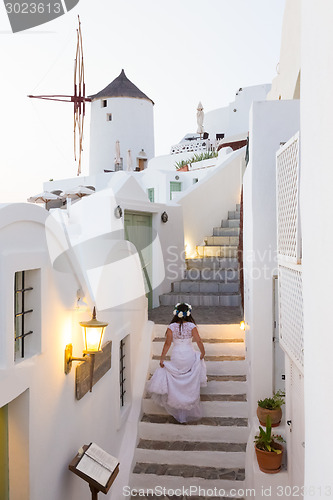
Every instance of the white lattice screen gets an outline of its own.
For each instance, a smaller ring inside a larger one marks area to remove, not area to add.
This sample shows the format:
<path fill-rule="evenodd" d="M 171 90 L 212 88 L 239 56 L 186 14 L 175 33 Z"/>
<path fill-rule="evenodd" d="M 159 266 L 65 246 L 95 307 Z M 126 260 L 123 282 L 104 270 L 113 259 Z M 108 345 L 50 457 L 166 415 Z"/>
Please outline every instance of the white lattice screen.
<path fill-rule="evenodd" d="M 299 133 L 292 138 L 278 151 L 276 164 L 277 174 L 277 199 L 278 251 L 279 255 L 286 257 L 295 263 L 299 263 L 301 257 L 300 252 L 299 194 Z"/>
<path fill-rule="evenodd" d="M 280 345 L 299 369 L 303 372 L 304 355 L 303 346 L 303 292 L 301 258 L 301 239 L 299 207 L 300 166 L 299 157 L 299 134 L 295 134 L 278 152 L 276 157 L 277 183 L 278 266 L 279 272 L 279 329 Z"/>
<path fill-rule="evenodd" d="M 303 292 L 302 275 L 301 271 L 279 265 L 279 328 L 280 344 L 303 373 L 304 358 L 303 341 Z"/>

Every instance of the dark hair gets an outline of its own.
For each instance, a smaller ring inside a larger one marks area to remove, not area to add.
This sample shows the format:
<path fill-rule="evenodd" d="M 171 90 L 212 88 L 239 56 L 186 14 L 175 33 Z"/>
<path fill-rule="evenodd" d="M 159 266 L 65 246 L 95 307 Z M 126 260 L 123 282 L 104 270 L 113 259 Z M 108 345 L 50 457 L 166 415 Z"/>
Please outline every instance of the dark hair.
<path fill-rule="evenodd" d="M 175 315 L 174 315 L 170 323 L 170 324 L 174 323 L 178 323 L 179 325 L 179 331 L 181 331 L 181 327 L 184 322 L 191 322 L 195 324 L 197 324 L 196 323 L 191 313 L 188 317 L 187 314 L 185 317 L 179 318 L 177 314 Z M 188 305 L 184 303 L 180 303 L 176 308 L 177 311 L 186 313 L 190 310 Z"/>

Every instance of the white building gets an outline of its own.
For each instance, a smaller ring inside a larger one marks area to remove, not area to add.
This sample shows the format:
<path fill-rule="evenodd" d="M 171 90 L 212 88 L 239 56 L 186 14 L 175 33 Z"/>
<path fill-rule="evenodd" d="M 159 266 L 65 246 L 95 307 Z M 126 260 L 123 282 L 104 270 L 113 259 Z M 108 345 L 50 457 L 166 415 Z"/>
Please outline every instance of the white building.
<path fill-rule="evenodd" d="M 245 315 L 250 365 L 250 422 L 253 427 L 248 445 L 247 481 L 258 488 L 258 498 L 285 498 L 298 495 L 297 491 L 307 499 L 333 496 L 332 465 L 328 450 L 332 447 L 332 438 L 324 422 L 332 412 L 331 387 L 331 364 L 332 336 L 327 322 L 332 300 L 332 268 L 330 258 L 333 241 L 330 229 L 332 217 L 331 190 L 333 175 L 331 167 L 332 97 L 330 90 L 333 82 L 333 74 L 330 56 L 333 45 L 332 23 L 333 17 L 333 4 L 326 0 L 315 6 L 310 0 L 286 0 L 279 69 L 268 98 L 271 102 L 253 104 L 250 132 L 250 162 L 244 176 L 244 205 Z M 282 373 L 285 377 L 286 401 L 283 424 L 278 430 L 286 437 L 287 468 L 274 477 L 268 477 L 259 471 L 253 457 L 253 447 L 251 439 L 258 425 L 255 413 L 256 400 L 269 395 L 280 386 Z M 321 421 L 316 413 L 319 406 L 325 418 Z M 259 117 L 265 113 L 265 131 Z M 283 353 L 276 346 L 278 340 Z M 253 269 L 259 271 L 255 277 Z"/>
<path fill-rule="evenodd" d="M 205 113 L 204 124 L 205 131 L 209 132 L 209 137 L 212 142 L 219 139 L 223 139 L 227 142 L 235 136 L 241 136 L 246 138 L 249 128 L 249 112 L 253 101 L 264 101 L 271 87 L 270 83 L 248 87 L 239 88 L 235 96 L 235 100 L 225 107 L 219 108 Z"/>
<path fill-rule="evenodd" d="M 130 81 L 123 70 L 119 76 L 103 89 L 90 97 L 92 101 L 91 108 L 90 147 L 90 174 L 94 174 L 121 169 L 127 170 L 128 156 L 128 151 L 131 151 L 132 168 L 146 168 L 148 161 L 154 157 L 154 138 L 153 101 L 140 90 Z M 115 165 L 116 155 L 116 144 L 119 140 L 120 156 L 120 166 Z"/>
<path fill-rule="evenodd" d="M 1 315 L 0 384 L 0 497 L 13 500 L 43 499 L 57 500 L 63 498 L 79 499 L 90 494 L 87 484 L 68 471 L 68 465 L 80 447 L 93 441 L 120 459 L 125 470 L 136 442 L 136 426 L 130 423 L 138 419 L 149 358 L 152 326 L 147 320 L 147 308 L 157 300 L 160 293 L 168 291 L 171 274 L 181 272 L 182 262 L 172 260 L 172 270 L 168 264 L 167 243 L 179 254 L 184 246 L 182 228 L 180 207 L 168 207 L 168 224 L 160 219 L 166 206 L 150 203 L 139 184 L 124 172 L 119 172 L 108 188 L 83 199 L 64 210 L 47 211 L 30 203 L 0 206 Z M 75 375 L 77 362 L 68 376 L 64 371 L 64 351 L 67 344 L 73 343 L 73 356 L 82 357 L 83 341 L 79 321 L 90 319 L 92 305 L 96 305 L 98 319 L 108 322 L 104 342 L 111 342 L 111 368 L 81 400 L 75 398 Z M 78 296 L 83 298 L 88 306 L 78 309 Z"/>

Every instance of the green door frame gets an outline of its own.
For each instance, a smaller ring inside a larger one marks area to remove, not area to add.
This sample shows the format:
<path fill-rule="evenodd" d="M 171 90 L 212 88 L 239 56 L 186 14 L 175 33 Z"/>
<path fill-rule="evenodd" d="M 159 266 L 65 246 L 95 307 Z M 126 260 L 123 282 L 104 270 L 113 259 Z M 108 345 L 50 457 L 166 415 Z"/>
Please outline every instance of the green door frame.
<path fill-rule="evenodd" d="M 144 212 L 134 212 L 125 210 L 124 219 L 124 228 L 125 238 L 136 246 L 140 260 L 145 283 L 146 289 L 146 296 L 148 300 L 148 308 L 152 310 L 153 302 L 152 277 L 153 268 L 152 263 L 152 214 Z M 140 236 L 143 234 L 136 230 L 140 227 L 137 223 L 143 222 L 142 226 L 148 228 L 146 241 L 140 240 Z M 133 229 L 129 230 L 131 226 Z"/>

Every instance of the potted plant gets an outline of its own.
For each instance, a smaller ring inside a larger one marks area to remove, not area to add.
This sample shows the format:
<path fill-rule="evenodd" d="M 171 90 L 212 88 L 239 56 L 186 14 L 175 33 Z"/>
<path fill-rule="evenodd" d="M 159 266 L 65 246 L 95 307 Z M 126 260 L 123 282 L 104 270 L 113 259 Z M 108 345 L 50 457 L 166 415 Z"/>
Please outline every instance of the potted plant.
<path fill-rule="evenodd" d="M 266 398 L 262 400 L 258 400 L 257 416 L 261 425 L 265 425 L 267 415 L 269 415 L 271 419 L 271 423 L 272 427 L 276 427 L 280 424 L 282 416 L 282 411 L 281 407 L 285 402 L 284 398 L 285 394 L 282 390 L 278 390 L 280 391 L 275 392 L 272 397 Z"/>
<path fill-rule="evenodd" d="M 259 467 L 261 471 L 269 474 L 280 472 L 283 454 L 283 447 L 280 443 L 285 441 L 280 435 L 274 435 L 271 433 L 272 427 L 270 415 L 267 415 L 266 420 L 266 431 L 259 425 L 259 434 L 255 436 L 255 450 Z"/>

